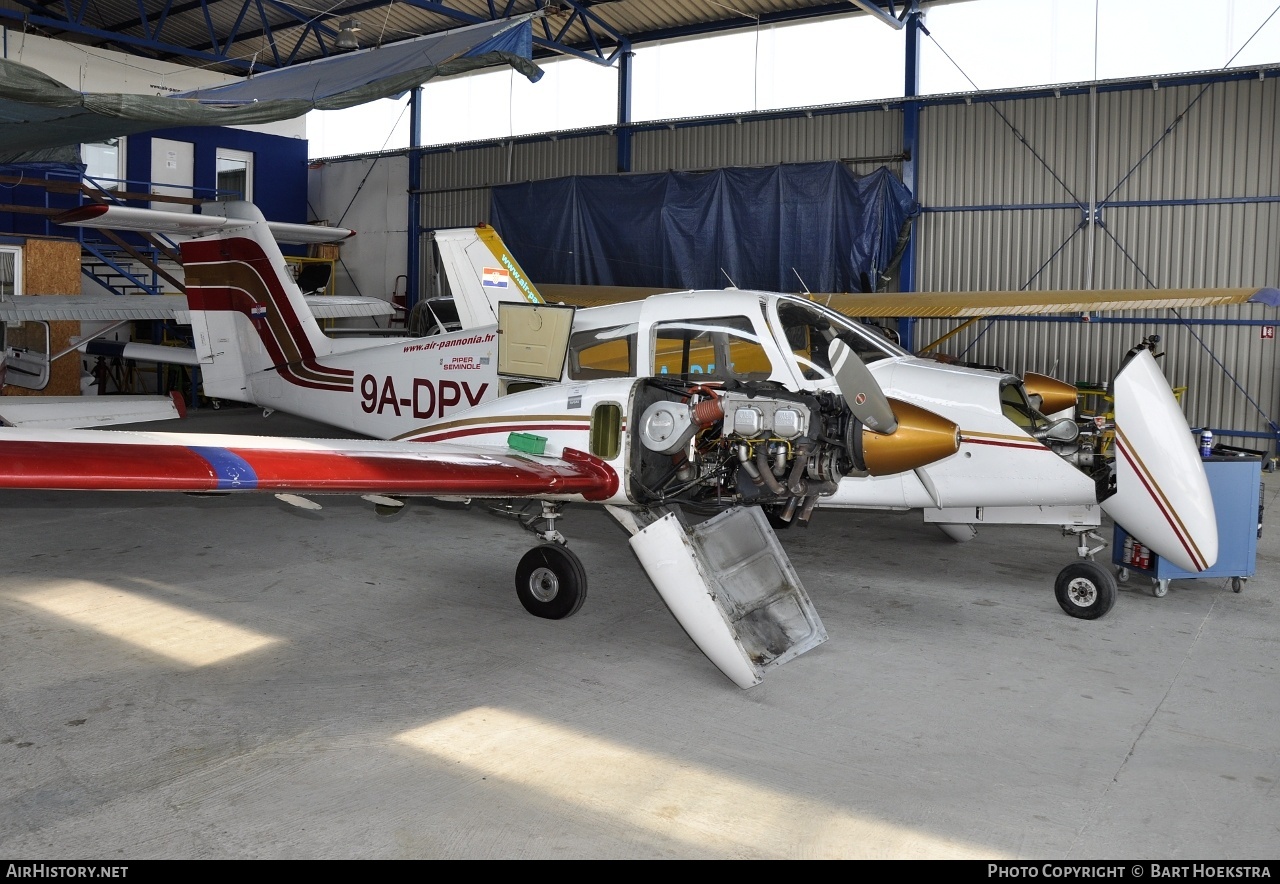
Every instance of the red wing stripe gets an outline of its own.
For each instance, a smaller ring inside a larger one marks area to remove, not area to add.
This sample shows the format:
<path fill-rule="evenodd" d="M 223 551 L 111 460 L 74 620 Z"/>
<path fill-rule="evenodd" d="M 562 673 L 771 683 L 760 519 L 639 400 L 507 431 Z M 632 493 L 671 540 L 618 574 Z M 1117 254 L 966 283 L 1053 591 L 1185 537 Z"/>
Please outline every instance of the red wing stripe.
<path fill-rule="evenodd" d="M 424 450 L 421 455 L 377 450 L 326 451 L 230 447 L 195 447 L 182 444 L 10 440 L 0 438 L 0 487 L 68 490 L 263 491 L 267 492 L 420 494 L 483 497 L 511 497 L 579 494 L 589 500 L 604 500 L 616 493 L 619 478 L 607 464 L 590 455 L 567 448 L 563 460 L 529 458 L 499 450 L 491 452 Z"/>
<path fill-rule="evenodd" d="M 1003 439 L 980 437 L 961 434 L 961 439 L 963 443 L 1027 450 L 1050 451 L 1045 446 L 1031 439 L 1025 441 L 1010 439 Z"/>
<path fill-rule="evenodd" d="M 296 385 L 313 388 L 346 391 L 354 390 L 353 370 L 329 367 L 318 362 L 303 320 L 299 315 L 260 245 L 250 238 L 238 237 L 211 241 L 189 241 L 182 246 L 192 282 L 188 287 L 189 302 L 193 309 L 217 309 L 238 311 L 251 319 L 273 363 L 288 368 L 280 372 L 282 377 Z M 265 316 L 253 313 L 253 306 L 266 307 Z"/>

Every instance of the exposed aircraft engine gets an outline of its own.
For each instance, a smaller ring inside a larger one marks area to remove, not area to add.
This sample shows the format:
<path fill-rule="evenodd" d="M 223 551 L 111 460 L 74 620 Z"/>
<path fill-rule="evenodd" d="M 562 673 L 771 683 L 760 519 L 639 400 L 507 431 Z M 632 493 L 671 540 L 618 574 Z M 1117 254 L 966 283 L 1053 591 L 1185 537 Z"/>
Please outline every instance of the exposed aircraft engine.
<path fill-rule="evenodd" d="M 632 449 L 631 494 L 636 501 L 644 504 L 679 503 L 695 510 L 712 512 L 737 505 L 761 504 L 787 522 L 798 512 L 805 522 L 821 496 L 833 493 L 842 478 L 852 475 L 871 475 L 913 468 L 954 453 L 959 446 L 957 426 L 931 413 L 902 402 L 892 402 L 900 424 L 892 436 L 871 433 L 855 418 L 840 395 L 830 392 L 796 393 L 774 382 L 728 382 L 715 386 L 651 379 L 638 385 L 633 412 L 641 416 L 632 429 L 637 440 Z"/>

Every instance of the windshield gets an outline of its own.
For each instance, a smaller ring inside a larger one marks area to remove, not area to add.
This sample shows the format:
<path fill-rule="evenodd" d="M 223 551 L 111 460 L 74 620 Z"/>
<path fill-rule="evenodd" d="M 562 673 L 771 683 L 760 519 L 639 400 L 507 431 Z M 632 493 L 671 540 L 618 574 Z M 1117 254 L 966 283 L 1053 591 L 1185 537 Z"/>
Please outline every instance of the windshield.
<path fill-rule="evenodd" d="M 1047 425 L 1047 418 L 1033 407 L 1027 397 L 1022 383 L 1015 378 L 1011 378 L 1002 383 L 1000 392 L 1001 408 L 1004 416 L 1021 428 L 1032 434 Z"/>
<path fill-rule="evenodd" d="M 828 352 L 829 339 L 837 337 L 849 346 L 865 364 L 886 358 L 911 355 L 893 343 L 879 327 L 861 324 L 811 302 L 795 300 L 780 300 L 777 304 L 777 315 L 785 336 L 788 351 L 794 356 L 803 377 L 813 380 L 832 378 Z"/>

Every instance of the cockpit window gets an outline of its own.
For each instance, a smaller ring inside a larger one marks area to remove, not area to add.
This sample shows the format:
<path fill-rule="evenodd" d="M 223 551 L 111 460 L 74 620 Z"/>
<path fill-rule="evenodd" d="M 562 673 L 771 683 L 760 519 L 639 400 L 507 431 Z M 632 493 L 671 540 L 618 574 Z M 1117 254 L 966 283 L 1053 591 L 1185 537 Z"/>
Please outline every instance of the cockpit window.
<path fill-rule="evenodd" d="M 576 333 L 571 336 L 569 347 L 568 374 L 571 380 L 589 380 L 602 378 L 634 376 L 636 372 L 635 363 L 635 346 L 637 333 L 635 323 L 625 326 L 589 330 Z"/>
<path fill-rule="evenodd" d="M 878 328 L 865 326 L 851 321 L 840 315 L 806 302 L 792 301 L 779 301 L 777 313 L 790 351 L 795 358 L 804 377 L 813 380 L 831 378 L 831 368 L 827 354 L 830 339 L 837 337 L 849 346 L 866 364 L 885 358 L 909 354 L 888 339 Z"/>
<path fill-rule="evenodd" d="M 1019 427 L 1031 433 L 1047 425 L 1047 419 L 1031 405 L 1021 383 L 1012 379 L 1002 383 L 1000 392 L 1002 414 Z"/>
<path fill-rule="evenodd" d="M 772 365 L 767 352 L 756 335 L 751 320 L 744 316 L 713 318 L 659 323 L 654 326 L 654 356 L 652 370 L 654 374 L 699 375 L 746 380 L 765 380 L 772 374 Z"/>

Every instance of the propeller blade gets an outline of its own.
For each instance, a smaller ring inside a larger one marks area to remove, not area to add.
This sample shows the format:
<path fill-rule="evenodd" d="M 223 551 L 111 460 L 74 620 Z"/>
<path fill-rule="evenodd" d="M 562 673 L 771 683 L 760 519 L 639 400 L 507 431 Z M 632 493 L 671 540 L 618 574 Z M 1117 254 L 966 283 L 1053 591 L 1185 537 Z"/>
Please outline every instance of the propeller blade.
<path fill-rule="evenodd" d="M 897 429 L 898 421 L 883 391 L 867 367 L 851 348 L 838 338 L 832 338 L 828 348 L 829 358 L 838 387 L 853 415 L 869 429 L 880 434 L 891 434 Z"/>

